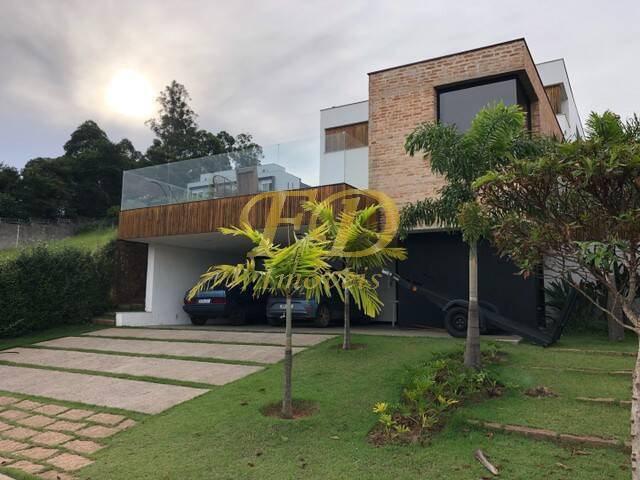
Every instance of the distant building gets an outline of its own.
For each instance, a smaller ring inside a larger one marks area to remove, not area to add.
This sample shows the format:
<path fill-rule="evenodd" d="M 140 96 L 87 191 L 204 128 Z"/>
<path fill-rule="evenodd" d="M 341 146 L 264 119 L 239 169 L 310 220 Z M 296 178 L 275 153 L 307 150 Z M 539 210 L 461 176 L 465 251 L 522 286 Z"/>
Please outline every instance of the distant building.
<path fill-rule="evenodd" d="M 232 169 L 211 173 L 204 173 L 200 175 L 200 180 L 196 182 L 187 183 L 188 196 L 192 200 L 218 198 L 238 194 L 237 170 Z M 258 188 L 258 192 L 264 192 L 297 189 L 301 188 L 301 178 L 287 172 L 284 167 L 274 163 L 269 163 L 256 166 Z"/>

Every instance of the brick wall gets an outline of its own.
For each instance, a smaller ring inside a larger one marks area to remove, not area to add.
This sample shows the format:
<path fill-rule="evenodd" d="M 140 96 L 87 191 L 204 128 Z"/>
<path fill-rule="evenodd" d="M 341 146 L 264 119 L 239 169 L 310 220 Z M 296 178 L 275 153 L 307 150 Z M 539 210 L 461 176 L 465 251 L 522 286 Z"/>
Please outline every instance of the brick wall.
<path fill-rule="evenodd" d="M 443 179 L 430 172 L 428 162 L 419 155 L 412 158 L 405 154 L 403 146 L 406 135 L 419 123 L 437 120 L 437 99 L 436 88 L 442 85 L 525 70 L 539 101 L 532 102 L 532 130 L 563 137 L 551 108 L 525 42 L 520 40 L 409 65 L 372 73 L 369 78 L 369 188 L 383 191 L 391 196 L 400 207 L 407 203 L 434 195 L 443 184 Z"/>

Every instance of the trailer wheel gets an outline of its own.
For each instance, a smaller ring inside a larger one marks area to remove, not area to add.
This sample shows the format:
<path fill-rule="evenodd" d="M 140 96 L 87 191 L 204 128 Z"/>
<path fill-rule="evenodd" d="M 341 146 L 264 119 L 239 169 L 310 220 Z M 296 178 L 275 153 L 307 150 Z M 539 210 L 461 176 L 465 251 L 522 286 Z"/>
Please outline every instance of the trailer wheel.
<path fill-rule="evenodd" d="M 467 333 L 468 309 L 461 307 L 454 307 L 447 311 L 445 317 L 445 328 L 450 335 L 457 338 L 465 338 Z"/>

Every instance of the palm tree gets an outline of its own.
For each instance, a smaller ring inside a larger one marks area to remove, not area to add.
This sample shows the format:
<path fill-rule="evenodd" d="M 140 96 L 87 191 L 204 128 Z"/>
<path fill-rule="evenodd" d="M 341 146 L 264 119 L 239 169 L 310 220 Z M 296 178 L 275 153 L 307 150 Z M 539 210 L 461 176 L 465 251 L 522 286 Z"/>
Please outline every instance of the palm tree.
<path fill-rule="evenodd" d="M 400 235 L 402 239 L 417 225 L 436 225 L 453 230 L 462 230 L 463 239 L 469 246 L 469 289 L 466 345 L 464 362 L 467 367 L 479 368 L 481 363 L 479 329 L 477 260 L 477 247 L 479 239 L 486 233 L 486 227 L 476 203 L 476 194 L 472 184 L 478 178 L 523 151 L 527 151 L 531 146 L 525 131 L 525 114 L 518 105 L 509 106 L 500 103 L 482 109 L 474 119 L 468 131 L 460 134 L 456 127 L 437 122 L 420 123 L 406 138 L 405 150 L 412 156 L 421 151 L 425 158 L 429 158 L 431 169 L 434 173 L 444 176 L 446 183 L 435 198 L 427 198 L 404 207 L 401 212 L 400 223 Z"/>
<path fill-rule="evenodd" d="M 365 314 L 372 317 L 379 312 L 382 304 L 378 297 L 374 284 L 363 275 L 346 269 L 338 271 L 333 270 L 330 263 L 332 258 L 330 241 L 325 240 L 329 226 L 324 223 L 301 237 L 294 236 L 294 241 L 288 246 L 275 245 L 262 233 L 245 224 L 241 227 L 223 228 L 219 230 L 226 235 L 242 236 L 248 238 L 255 246 L 248 252 L 246 262 L 233 265 L 217 265 L 210 268 L 192 289 L 188 295 L 193 296 L 209 283 L 214 286 L 224 284 L 230 288 L 237 287 L 245 290 L 251 285 L 254 295 L 271 294 L 283 295 L 286 299 L 286 314 L 284 365 L 284 390 L 282 406 L 282 418 L 293 418 L 292 391 L 292 316 L 291 299 L 293 294 L 297 292 L 305 294 L 307 298 L 313 297 L 318 301 L 323 297 L 329 297 L 335 290 L 342 299 L 344 285 L 348 285 L 348 291 Z M 256 261 L 257 257 L 263 259 L 261 268 Z"/>
<path fill-rule="evenodd" d="M 364 274 L 369 271 L 381 268 L 391 261 L 406 259 L 406 249 L 386 246 L 394 239 L 376 229 L 372 221 L 374 216 L 382 207 L 378 204 L 372 205 L 360 210 L 352 211 L 343 211 L 336 217 L 330 203 L 309 201 L 303 204 L 303 208 L 311 213 L 313 217 L 320 219 L 327 227 L 327 237 L 332 243 L 332 251 L 336 258 L 342 261 L 346 270 Z M 343 349 L 348 351 L 351 347 L 350 308 L 350 295 L 348 285 L 344 284 L 343 288 L 344 296 L 344 318 Z M 377 245 L 386 245 L 381 247 Z"/>

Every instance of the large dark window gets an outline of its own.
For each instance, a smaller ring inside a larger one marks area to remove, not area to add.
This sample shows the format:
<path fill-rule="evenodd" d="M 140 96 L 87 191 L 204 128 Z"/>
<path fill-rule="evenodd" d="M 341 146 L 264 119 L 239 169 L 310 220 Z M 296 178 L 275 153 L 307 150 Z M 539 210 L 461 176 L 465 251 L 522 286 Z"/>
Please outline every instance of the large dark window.
<path fill-rule="evenodd" d="M 493 82 L 453 88 L 441 89 L 438 93 L 438 116 L 440 121 L 447 124 L 456 126 L 461 133 L 468 130 L 475 115 L 485 106 L 502 101 L 506 105 L 518 104 L 529 114 L 529 101 L 519 82 L 516 78 L 510 78 Z"/>

